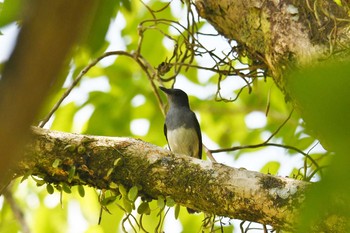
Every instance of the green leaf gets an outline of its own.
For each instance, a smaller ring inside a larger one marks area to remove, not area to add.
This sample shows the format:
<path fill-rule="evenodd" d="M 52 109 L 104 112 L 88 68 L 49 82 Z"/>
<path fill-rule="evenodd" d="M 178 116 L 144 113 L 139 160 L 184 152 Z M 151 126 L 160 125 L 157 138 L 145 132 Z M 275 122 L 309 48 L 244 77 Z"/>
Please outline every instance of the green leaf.
<path fill-rule="evenodd" d="M 115 159 L 113 163 L 114 167 L 118 166 L 119 163 L 121 163 L 121 158 L 117 158 L 116 161 Z"/>
<path fill-rule="evenodd" d="M 112 18 L 114 18 L 119 9 L 120 1 L 118 0 L 100 0 L 93 18 L 92 23 L 91 29 L 88 35 L 87 46 L 93 56 L 103 48 L 107 48 L 108 44 L 105 40 L 106 35 Z"/>
<path fill-rule="evenodd" d="M 125 188 L 121 183 L 118 187 L 119 187 L 119 191 L 123 197 L 126 197 L 127 196 L 127 192 Z"/>
<path fill-rule="evenodd" d="M 66 146 L 65 146 L 64 150 L 69 150 L 67 151 L 74 152 L 76 149 L 76 145 L 70 144 Z"/>
<path fill-rule="evenodd" d="M 68 184 L 64 183 L 62 183 L 62 190 L 65 192 L 70 194 L 72 192 L 70 186 Z"/>
<path fill-rule="evenodd" d="M 163 209 L 165 206 L 165 201 L 164 197 L 160 196 L 158 196 L 157 204 L 160 209 Z"/>
<path fill-rule="evenodd" d="M 338 6 L 342 6 L 342 4 L 341 0 L 333 0 Z"/>
<path fill-rule="evenodd" d="M 173 198 L 172 198 L 169 196 L 167 196 L 166 199 L 166 205 L 169 207 L 173 207 L 176 203 Z"/>
<path fill-rule="evenodd" d="M 125 209 L 127 213 L 131 213 L 133 209 L 133 203 L 130 202 L 127 198 L 123 198 L 123 204 Z"/>
<path fill-rule="evenodd" d="M 85 134 L 89 134 L 106 135 L 121 136 L 130 135 L 130 127 L 129 125 L 131 116 L 130 115 L 130 105 L 131 100 L 129 94 L 126 93 L 124 96 L 115 96 L 109 93 L 97 92 L 91 92 L 89 100 L 95 106 L 95 110 L 91 116 L 88 122 Z M 115 111 L 116 106 L 121 109 L 124 111 Z M 132 84 L 127 81 L 124 82 L 128 83 L 131 85 Z M 108 124 L 108 127 L 103 126 Z M 116 103 L 116 98 L 118 100 Z"/>
<path fill-rule="evenodd" d="M 280 167 L 280 163 L 276 161 L 272 161 L 267 163 L 266 163 L 262 169 L 260 171 L 261 173 L 270 174 L 274 175 L 277 174 Z"/>
<path fill-rule="evenodd" d="M 112 168 L 110 168 L 107 172 L 106 178 L 109 178 L 114 169 Z"/>
<path fill-rule="evenodd" d="M 310 147 L 313 142 L 314 144 L 315 140 L 313 137 L 307 136 L 309 137 L 306 137 L 302 138 L 297 141 L 297 145 L 298 149 L 303 150 L 304 150 Z"/>
<path fill-rule="evenodd" d="M 86 150 L 86 149 L 83 145 L 79 145 L 81 146 L 78 146 L 77 150 L 78 154 L 82 154 L 80 155 L 85 154 Z"/>
<path fill-rule="evenodd" d="M 100 205 L 106 206 L 115 201 L 116 200 L 116 196 L 108 196 L 110 197 L 106 197 L 102 199 L 100 203 L 102 204 Z"/>
<path fill-rule="evenodd" d="M 293 168 L 293 169 L 289 176 L 290 177 L 294 179 L 300 180 L 304 179 L 303 174 L 301 174 L 299 170 L 295 168 Z"/>
<path fill-rule="evenodd" d="M 45 184 L 45 180 L 35 178 L 33 175 L 32 178 L 36 183 L 37 186 L 41 186 Z"/>
<path fill-rule="evenodd" d="M 150 215 L 151 211 L 149 205 L 149 203 L 147 202 L 142 202 L 139 206 L 137 210 L 138 214 L 143 214 Z"/>
<path fill-rule="evenodd" d="M 178 203 L 175 207 L 174 215 L 175 219 L 178 219 L 180 211 L 180 207 L 181 207 Z"/>
<path fill-rule="evenodd" d="M 119 188 L 118 187 L 118 185 L 116 183 L 112 182 L 110 182 L 109 185 L 110 188 L 113 189 Z"/>
<path fill-rule="evenodd" d="M 57 168 L 61 163 L 61 159 L 55 159 L 55 160 L 52 165 L 53 168 Z"/>
<path fill-rule="evenodd" d="M 128 199 L 133 202 L 136 200 L 138 194 L 138 190 L 137 186 L 133 186 L 132 189 L 131 187 L 128 193 Z"/>
<path fill-rule="evenodd" d="M 60 193 L 62 190 L 62 189 L 61 185 L 55 185 L 55 187 Z"/>
<path fill-rule="evenodd" d="M 69 132 L 72 131 L 73 121 L 74 123 L 73 119 L 78 109 L 78 108 L 74 102 L 72 102 L 60 107 L 55 113 L 55 117 L 51 127 L 51 129 L 56 130 L 65 131 Z"/>
<path fill-rule="evenodd" d="M 0 6 L 0 27 L 2 27 L 10 23 L 18 21 L 21 15 L 21 9 L 23 5 L 21 0 L 5 0 Z"/>
<path fill-rule="evenodd" d="M 85 195 L 85 190 L 83 185 L 78 185 L 78 192 L 81 197 L 84 197 Z"/>
<path fill-rule="evenodd" d="M 76 169 L 76 168 L 73 164 L 73 167 L 72 165 L 69 171 L 68 178 L 68 182 L 71 183 L 75 175 Z"/>
<path fill-rule="evenodd" d="M 49 194 L 53 194 L 54 193 L 54 189 L 52 185 L 51 184 L 47 184 L 46 187 L 46 189 Z"/>
<path fill-rule="evenodd" d="M 23 176 L 20 182 L 21 183 L 29 177 L 32 173 L 32 171 L 30 170 L 26 172 Z"/>
<path fill-rule="evenodd" d="M 131 12 L 132 8 L 131 5 L 131 1 L 129 0 L 121 0 L 122 6 L 124 6 L 125 7 L 127 11 Z"/>
<path fill-rule="evenodd" d="M 349 90 L 350 86 L 349 72 L 350 72 L 350 61 L 333 62 L 328 62 L 318 63 L 312 66 L 302 69 L 296 69 L 287 76 L 288 92 L 292 94 L 291 97 L 297 104 L 306 126 L 321 143 L 326 150 L 332 151 L 336 151 L 343 148 L 348 147 L 350 135 L 350 126 L 349 122 L 350 116 L 350 112 L 349 108 L 344 106 L 350 106 Z"/>

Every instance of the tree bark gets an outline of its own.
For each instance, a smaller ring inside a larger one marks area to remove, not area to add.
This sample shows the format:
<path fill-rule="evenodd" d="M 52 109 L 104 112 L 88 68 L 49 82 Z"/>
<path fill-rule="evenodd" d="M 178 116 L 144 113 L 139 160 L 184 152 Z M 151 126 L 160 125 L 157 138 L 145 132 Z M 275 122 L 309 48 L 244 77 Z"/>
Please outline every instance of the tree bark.
<path fill-rule="evenodd" d="M 229 167 L 222 164 L 197 159 L 182 155 L 175 154 L 163 148 L 138 140 L 130 138 L 91 136 L 59 132 L 36 128 L 32 128 L 32 141 L 27 146 L 23 158 L 13 172 L 18 176 L 31 174 L 41 178 L 47 183 L 53 184 L 64 183 L 70 186 L 79 184 L 91 186 L 100 189 L 113 189 L 116 184 L 129 188 L 136 185 L 142 187 L 140 195 L 156 199 L 161 195 L 165 197 L 170 196 L 178 203 L 194 209 L 217 215 L 269 224 L 278 229 L 295 230 L 299 210 L 304 200 L 305 191 L 311 185 L 309 183 L 288 178 L 274 176 L 246 170 Z"/>
<path fill-rule="evenodd" d="M 332 55 L 340 57 L 349 55 L 348 44 L 350 40 L 350 32 L 348 29 L 350 22 L 348 14 L 349 9 L 349 5 L 347 1 L 341 1 L 342 5 L 337 5 L 333 0 L 308 0 L 304 1 L 286 0 L 237 0 L 233 1 L 225 0 L 196 0 L 195 3 L 199 15 L 209 21 L 216 29 L 221 34 L 228 38 L 236 41 L 245 48 L 245 52 L 254 61 L 258 61 L 265 64 L 266 68 L 282 91 L 285 91 L 285 81 L 282 77 L 288 70 L 318 62 L 319 61 L 328 58 Z"/>

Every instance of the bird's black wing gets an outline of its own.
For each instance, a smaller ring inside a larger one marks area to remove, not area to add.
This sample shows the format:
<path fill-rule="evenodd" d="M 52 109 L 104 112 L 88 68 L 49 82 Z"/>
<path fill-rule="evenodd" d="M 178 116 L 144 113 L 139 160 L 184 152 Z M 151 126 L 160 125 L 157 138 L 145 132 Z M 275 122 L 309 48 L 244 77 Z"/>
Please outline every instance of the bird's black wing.
<path fill-rule="evenodd" d="M 167 127 L 165 122 L 164 124 L 164 134 L 166 138 L 169 149 L 170 150 L 171 150 L 170 147 L 169 142 L 168 144 L 167 131 Z"/>
<path fill-rule="evenodd" d="M 202 159 L 202 146 L 203 148 L 202 142 L 202 138 L 200 126 L 197 117 L 196 119 L 196 115 L 193 113 L 195 121 L 195 125 L 196 135 L 197 133 L 199 143 L 197 144 L 199 144 L 198 147 L 199 145 L 198 152 L 198 158 L 201 159 Z"/>

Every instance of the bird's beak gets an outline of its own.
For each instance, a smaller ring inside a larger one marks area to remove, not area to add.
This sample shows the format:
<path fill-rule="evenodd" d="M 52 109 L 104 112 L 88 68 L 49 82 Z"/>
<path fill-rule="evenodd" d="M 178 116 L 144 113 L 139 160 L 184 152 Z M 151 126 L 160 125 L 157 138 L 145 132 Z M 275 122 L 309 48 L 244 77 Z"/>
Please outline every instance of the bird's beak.
<path fill-rule="evenodd" d="M 171 89 L 168 89 L 164 87 L 160 86 L 159 88 L 165 93 L 167 94 L 171 94 Z"/>

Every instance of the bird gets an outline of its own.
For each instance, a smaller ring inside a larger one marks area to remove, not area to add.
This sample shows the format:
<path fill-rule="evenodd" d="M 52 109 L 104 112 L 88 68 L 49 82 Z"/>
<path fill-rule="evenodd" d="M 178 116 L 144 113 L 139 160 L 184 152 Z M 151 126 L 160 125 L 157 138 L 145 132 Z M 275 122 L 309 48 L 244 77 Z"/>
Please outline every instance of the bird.
<path fill-rule="evenodd" d="M 166 115 L 164 127 L 164 133 L 170 150 L 175 153 L 182 154 L 200 159 L 202 158 L 202 139 L 200 126 L 196 116 L 194 112 L 190 108 L 188 97 L 186 93 L 180 89 L 168 89 L 164 87 L 159 87 L 167 96 L 170 107 Z"/>
<path fill-rule="evenodd" d="M 186 93 L 180 89 L 168 89 L 164 87 L 159 87 L 167 96 L 170 107 L 166 115 L 164 127 L 164 133 L 170 150 L 175 153 L 182 154 L 200 159 L 202 159 L 202 139 L 200 126 L 196 116 L 194 112 L 190 109 L 188 97 Z M 190 208 L 187 208 L 188 213 L 192 214 L 199 212 Z"/>

